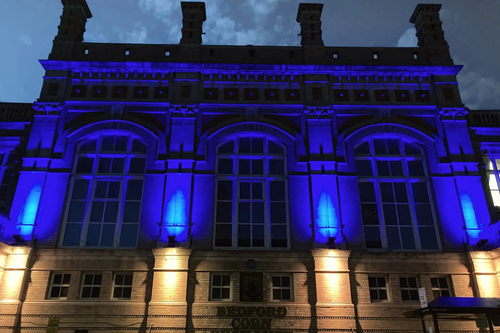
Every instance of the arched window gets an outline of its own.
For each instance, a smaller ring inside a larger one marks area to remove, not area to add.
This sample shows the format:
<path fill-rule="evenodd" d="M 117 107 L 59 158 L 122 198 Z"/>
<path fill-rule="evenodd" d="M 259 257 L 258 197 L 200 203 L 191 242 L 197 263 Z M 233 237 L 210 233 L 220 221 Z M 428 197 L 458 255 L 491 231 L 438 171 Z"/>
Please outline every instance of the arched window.
<path fill-rule="evenodd" d="M 435 250 L 439 248 L 436 224 L 431 196 L 429 180 L 423 152 L 418 146 L 398 138 L 372 138 L 355 147 L 356 164 L 366 247 L 371 248 L 383 248 L 409 250 Z"/>
<path fill-rule="evenodd" d="M 288 211 L 288 204 L 285 149 L 275 141 L 262 136 L 240 136 L 225 142 L 218 147 L 217 158 L 214 244 L 216 248 L 244 248 L 248 249 L 289 248 Z"/>
<path fill-rule="evenodd" d="M 140 215 L 144 175 L 146 164 L 147 147 L 142 141 L 129 135 L 103 135 L 82 142 L 78 145 L 68 198 L 62 244 L 64 246 L 93 247 L 136 247 L 138 230 Z"/>

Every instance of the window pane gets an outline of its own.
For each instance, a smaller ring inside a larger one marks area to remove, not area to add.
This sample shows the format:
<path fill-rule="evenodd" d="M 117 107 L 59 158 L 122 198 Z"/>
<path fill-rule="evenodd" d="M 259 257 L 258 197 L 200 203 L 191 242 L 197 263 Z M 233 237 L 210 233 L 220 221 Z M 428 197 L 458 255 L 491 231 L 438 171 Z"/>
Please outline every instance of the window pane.
<path fill-rule="evenodd" d="M 286 215 L 287 217 L 286 210 L 286 204 L 284 203 L 271 203 L 270 206 L 271 212 L 270 216 L 270 220 L 271 224 L 282 223 L 286 223 Z"/>
<path fill-rule="evenodd" d="M 252 138 L 252 153 L 263 153 L 264 151 L 264 142 L 263 138 Z"/>
<path fill-rule="evenodd" d="M 264 238 L 264 225 L 253 225 L 252 228 L 252 247 L 262 247 L 265 245 Z"/>
<path fill-rule="evenodd" d="M 101 151 L 109 152 L 113 151 L 115 137 L 113 136 L 105 136 L 104 138 L 103 136 L 102 142 Z"/>
<path fill-rule="evenodd" d="M 83 179 L 75 179 L 74 181 L 73 190 L 71 198 L 74 199 L 86 199 L 87 197 L 89 184 L 89 180 Z"/>
<path fill-rule="evenodd" d="M 403 249 L 414 249 L 416 248 L 414 235 L 412 227 L 408 227 L 404 227 L 400 228 L 401 235 L 403 247 Z"/>
<path fill-rule="evenodd" d="M 218 153 L 230 153 L 228 154 L 234 153 L 234 141 L 229 141 L 218 148 Z"/>
<path fill-rule="evenodd" d="M 113 246 L 115 231 L 116 228 L 114 224 L 104 224 L 102 230 L 101 241 L 99 245 L 102 246 Z"/>
<path fill-rule="evenodd" d="M 399 228 L 395 227 L 387 227 L 386 229 L 388 244 L 388 248 L 393 249 L 401 249 L 401 242 L 399 232 Z"/>
<path fill-rule="evenodd" d="M 144 158 L 132 158 L 130 161 L 130 166 L 129 173 L 133 173 L 142 174 L 145 172 L 146 164 L 146 159 Z"/>
<path fill-rule="evenodd" d="M 230 224 L 217 224 L 216 226 L 215 239 L 215 246 L 227 247 L 232 245 L 232 225 Z"/>
<path fill-rule="evenodd" d="M 429 204 L 416 204 L 415 206 L 415 210 L 417 218 L 417 221 L 418 225 L 434 225 L 433 220 L 431 208 Z"/>
<path fill-rule="evenodd" d="M 233 174 L 233 159 L 219 159 L 218 162 L 218 174 Z"/>
<path fill-rule="evenodd" d="M 232 220 L 232 203 L 230 202 L 218 202 L 217 205 L 217 214 L 216 221 L 219 222 L 229 222 L 229 224 Z"/>
<path fill-rule="evenodd" d="M 280 287 L 281 285 L 281 278 L 278 276 L 273 276 L 272 279 L 272 283 L 273 287 Z"/>
<path fill-rule="evenodd" d="M 272 225 L 271 228 L 271 247 L 287 247 L 288 245 L 287 236 L 286 225 Z"/>
<path fill-rule="evenodd" d="M 434 227 L 419 227 L 420 240 L 422 249 L 427 249 L 431 250 L 434 249 L 438 249 L 438 245 Z"/>
<path fill-rule="evenodd" d="M 280 291 L 282 291 L 282 300 L 291 300 L 290 290 L 288 289 L 284 289 Z"/>
<path fill-rule="evenodd" d="M 232 200 L 232 181 L 228 180 L 219 180 L 218 182 L 217 195 L 217 200 Z"/>
<path fill-rule="evenodd" d="M 282 286 L 287 288 L 290 287 L 290 278 L 288 277 L 283 277 L 281 278 L 282 282 Z"/>
<path fill-rule="evenodd" d="M 387 291 L 385 290 L 379 290 L 379 296 L 380 298 L 378 299 L 382 300 L 386 300 L 388 299 L 387 296 Z"/>
<path fill-rule="evenodd" d="M 127 150 L 128 137 L 124 136 L 117 136 L 116 139 L 115 144 L 114 151 L 119 152 L 126 152 Z"/>
<path fill-rule="evenodd" d="M 390 172 L 389 163 L 388 161 L 377 161 L 377 167 L 378 175 L 381 176 L 390 176 Z"/>
<path fill-rule="evenodd" d="M 360 176 L 372 176 L 373 174 L 372 169 L 372 165 L 370 160 L 356 160 L 356 165 L 357 175 Z"/>
<path fill-rule="evenodd" d="M 250 137 L 246 137 L 244 138 L 240 138 L 239 141 L 239 153 L 249 153 L 251 152 L 250 147 L 250 142 L 251 138 Z"/>
<path fill-rule="evenodd" d="M 86 243 L 85 246 L 99 246 L 99 242 L 100 238 L 102 224 L 91 223 L 88 228 L 87 235 Z"/>
<path fill-rule="evenodd" d="M 386 140 L 387 144 L 388 154 L 393 155 L 400 155 L 399 142 L 399 140 L 395 139 L 388 139 Z"/>
<path fill-rule="evenodd" d="M 250 175 L 250 164 L 251 160 L 240 159 L 239 162 L 239 174 L 244 175 Z"/>
<path fill-rule="evenodd" d="M 284 160 L 280 159 L 271 159 L 269 162 L 269 173 L 273 175 L 283 175 L 285 174 L 284 165 Z"/>
<path fill-rule="evenodd" d="M 66 226 L 63 243 L 64 246 L 79 246 L 80 244 L 80 239 L 81 235 L 82 225 L 81 223 L 68 223 Z"/>
<path fill-rule="evenodd" d="M 366 225 L 379 225 L 379 221 L 377 205 L 375 204 L 363 204 L 361 205 L 363 224 Z"/>
<path fill-rule="evenodd" d="M 412 186 L 413 194 L 415 203 L 427 203 L 429 202 L 429 198 L 427 188 L 427 184 L 425 183 L 413 183 Z"/>
<path fill-rule="evenodd" d="M 283 181 L 270 181 L 270 200 L 273 201 L 285 201 L 285 182 Z"/>
<path fill-rule="evenodd" d="M 405 150 L 405 154 L 408 156 L 420 156 L 421 154 L 420 150 L 416 147 L 410 144 L 405 142 L 404 144 Z"/>
<path fill-rule="evenodd" d="M 391 204 L 384 204 L 383 206 L 384 216 L 384 220 L 386 225 L 397 225 L 398 223 L 398 221 L 396 213 L 396 209 L 395 205 Z"/>
<path fill-rule="evenodd" d="M 250 223 L 250 203 L 248 202 L 239 202 L 238 209 L 238 222 L 239 224 L 246 223 Z"/>
<path fill-rule="evenodd" d="M 79 157 L 76 169 L 76 173 L 92 173 L 93 169 L 94 158 L 86 157 Z"/>
<path fill-rule="evenodd" d="M 381 190 L 382 202 L 394 202 L 393 184 L 391 183 L 381 183 L 380 186 Z"/>
<path fill-rule="evenodd" d="M 264 203 L 262 202 L 254 202 L 252 205 L 252 222 L 253 224 L 257 223 L 262 224 L 265 222 L 264 219 Z"/>
<path fill-rule="evenodd" d="M 139 202 L 134 202 L 126 201 L 123 216 L 123 222 L 139 222 L 140 212 L 141 203 Z"/>
<path fill-rule="evenodd" d="M 247 182 L 243 182 L 241 183 L 240 184 L 240 194 L 239 198 L 242 199 L 250 199 L 251 197 L 251 183 Z"/>
<path fill-rule="evenodd" d="M 110 201 L 108 201 L 105 206 L 104 222 L 109 222 L 116 223 L 117 219 L 118 206 L 118 202 L 116 201 L 108 202 Z"/>
<path fill-rule="evenodd" d="M 121 230 L 119 247 L 134 247 L 136 246 L 138 230 L 138 224 L 123 224 Z"/>
<path fill-rule="evenodd" d="M 142 196 L 142 191 L 143 181 L 141 180 L 129 180 L 127 184 L 127 187 L 126 200 L 141 200 Z"/>
<path fill-rule="evenodd" d="M 138 152 L 147 153 L 147 146 L 139 140 L 138 139 L 134 139 L 132 145 L 132 152 Z"/>
<path fill-rule="evenodd" d="M 359 188 L 360 198 L 361 202 L 376 202 L 375 195 L 374 187 L 373 183 L 369 182 L 360 182 L 359 184 Z"/>
<path fill-rule="evenodd" d="M 108 183 L 110 182 L 104 181 L 97 181 L 96 186 L 96 188 L 94 196 L 96 198 L 105 198 L 107 197 L 107 193 Z"/>
<path fill-rule="evenodd" d="M 99 160 L 98 173 L 108 173 L 110 172 L 111 162 L 111 158 L 100 158 Z"/>
<path fill-rule="evenodd" d="M 370 277 L 368 278 L 369 286 L 370 287 L 372 288 L 377 287 L 377 279 L 374 277 Z"/>
<path fill-rule="evenodd" d="M 393 183 L 396 200 L 396 202 L 401 203 L 408 203 L 407 192 L 405 183 Z"/>
<path fill-rule="evenodd" d="M 229 288 L 226 288 L 222 289 L 222 291 L 221 298 L 224 299 L 229 299 L 230 297 L 230 290 Z"/>
<path fill-rule="evenodd" d="M 96 150 L 96 140 L 90 140 L 92 141 L 88 141 L 82 144 L 79 149 L 80 152 L 95 152 Z"/>
<path fill-rule="evenodd" d="M 228 275 L 222 275 L 221 278 L 221 286 L 230 286 L 230 276 Z"/>
<path fill-rule="evenodd" d="M 385 139 L 374 139 L 373 141 L 376 155 L 387 155 L 387 151 L 385 141 Z"/>
<path fill-rule="evenodd" d="M 67 222 L 83 222 L 85 214 L 86 202 L 87 201 L 71 201 L 69 211 Z"/>
<path fill-rule="evenodd" d="M 409 176 L 411 176 L 424 177 L 425 175 L 423 164 L 423 162 L 421 161 L 408 161 L 408 168 Z"/>
<path fill-rule="evenodd" d="M 355 155 L 369 155 L 371 154 L 370 149 L 369 142 L 365 142 L 355 148 Z"/>
<path fill-rule="evenodd" d="M 381 248 L 382 246 L 380 232 L 380 230 L 378 226 L 365 226 L 364 229 L 365 240 L 365 244 L 367 248 Z"/>
<path fill-rule="evenodd" d="M 264 173 L 264 167 L 263 160 L 259 160 L 252 160 L 252 175 L 263 175 Z"/>
<path fill-rule="evenodd" d="M 389 162 L 391 171 L 391 175 L 395 177 L 399 177 L 404 176 L 403 168 L 402 165 L 401 161 L 391 161 Z"/>
<path fill-rule="evenodd" d="M 284 154 L 284 149 L 276 143 L 272 141 L 269 141 L 269 151 L 267 151 L 271 154 Z"/>
<path fill-rule="evenodd" d="M 119 197 L 121 183 L 117 181 L 113 181 L 108 183 L 108 187 L 107 198 L 115 198 L 115 199 Z"/>
<path fill-rule="evenodd" d="M 118 174 L 122 174 L 124 171 L 124 167 L 125 159 L 123 158 L 113 158 L 112 161 L 111 173 Z M 131 165 L 132 167 L 132 162 Z"/>
<path fill-rule="evenodd" d="M 252 199 L 261 199 L 263 198 L 262 187 L 262 183 L 258 182 L 253 182 L 252 185 Z"/>
<path fill-rule="evenodd" d="M 489 174 L 488 175 L 488 180 L 489 188 L 492 190 L 498 190 L 498 186 L 496 178 L 496 175 L 493 173 Z"/>
<path fill-rule="evenodd" d="M 250 231 L 250 225 L 239 225 L 238 228 L 238 247 L 249 247 L 251 246 Z"/>
<path fill-rule="evenodd" d="M 103 201 L 93 201 L 92 206 L 90 218 L 90 222 L 102 222 L 102 219 L 104 211 L 105 202 Z"/>
<path fill-rule="evenodd" d="M 409 205 L 403 205 L 399 204 L 401 205 L 397 205 L 397 209 L 399 224 L 402 225 L 410 225 L 412 224 L 410 212 Z"/>

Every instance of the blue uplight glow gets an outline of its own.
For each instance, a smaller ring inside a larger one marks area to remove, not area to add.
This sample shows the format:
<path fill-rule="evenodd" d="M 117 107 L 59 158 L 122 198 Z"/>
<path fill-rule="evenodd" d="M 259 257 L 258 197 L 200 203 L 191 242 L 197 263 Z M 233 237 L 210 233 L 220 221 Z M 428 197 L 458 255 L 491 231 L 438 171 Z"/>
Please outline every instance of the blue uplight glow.
<path fill-rule="evenodd" d="M 479 234 L 482 230 L 479 229 L 479 227 L 474 209 L 470 196 L 467 194 L 462 194 L 460 196 L 466 227 L 467 232 L 470 238 L 475 239 L 479 238 Z"/>
<path fill-rule="evenodd" d="M 24 203 L 18 216 L 17 228 L 22 236 L 30 237 L 31 238 L 39 205 L 41 193 L 41 185 L 35 185 L 31 190 Z"/>
<path fill-rule="evenodd" d="M 173 235 L 177 236 L 182 233 L 187 226 L 187 222 L 186 201 L 184 194 L 181 190 L 177 190 L 172 196 L 169 201 L 167 207 L 164 220 L 164 225 L 168 235 Z"/>
<path fill-rule="evenodd" d="M 335 237 L 339 230 L 339 222 L 335 208 L 332 200 L 330 195 L 326 193 L 322 193 L 320 196 L 317 209 L 317 215 L 316 224 L 319 232 L 325 237 Z"/>

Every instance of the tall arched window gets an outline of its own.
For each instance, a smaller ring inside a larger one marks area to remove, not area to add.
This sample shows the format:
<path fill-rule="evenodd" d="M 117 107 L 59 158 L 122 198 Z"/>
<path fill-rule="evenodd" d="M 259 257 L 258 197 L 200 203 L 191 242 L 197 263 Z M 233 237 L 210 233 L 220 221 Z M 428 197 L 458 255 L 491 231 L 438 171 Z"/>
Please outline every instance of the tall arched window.
<path fill-rule="evenodd" d="M 240 136 L 225 142 L 218 147 L 217 156 L 216 190 L 214 244 L 216 248 L 243 248 L 252 249 L 275 248 L 289 248 L 288 211 L 288 203 L 285 149 L 277 142 L 261 136 Z"/>
<path fill-rule="evenodd" d="M 439 248 L 436 223 L 431 196 L 429 180 L 423 152 L 420 147 L 399 138 L 372 138 L 355 147 L 355 154 L 366 248 L 383 248 L 409 250 L 434 250 Z"/>
<path fill-rule="evenodd" d="M 146 164 L 147 147 L 142 141 L 129 135 L 104 135 L 81 142 L 78 146 L 68 198 L 62 244 L 64 246 L 93 247 L 136 247 L 138 230 L 140 215 L 144 175 Z"/>

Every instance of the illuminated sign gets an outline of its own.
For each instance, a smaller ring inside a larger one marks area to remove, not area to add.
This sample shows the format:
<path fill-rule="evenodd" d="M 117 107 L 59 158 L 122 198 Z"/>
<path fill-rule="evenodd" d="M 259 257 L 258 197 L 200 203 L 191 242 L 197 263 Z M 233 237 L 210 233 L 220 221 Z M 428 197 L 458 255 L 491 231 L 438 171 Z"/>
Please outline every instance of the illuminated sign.
<path fill-rule="evenodd" d="M 231 326 L 234 331 L 228 330 L 223 330 L 224 333 L 235 332 L 243 329 L 250 332 L 255 331 L 269 333 L 271 329 L 271 323 L 273 318 L 284 318 L 287 313 L 286 307 L 238 307 L 234 306 L 232 307 L 217 307 L 217 316 L 219 317 L 231 319 Z M 212 331 L 215 333 L 221 331 Z"/>

